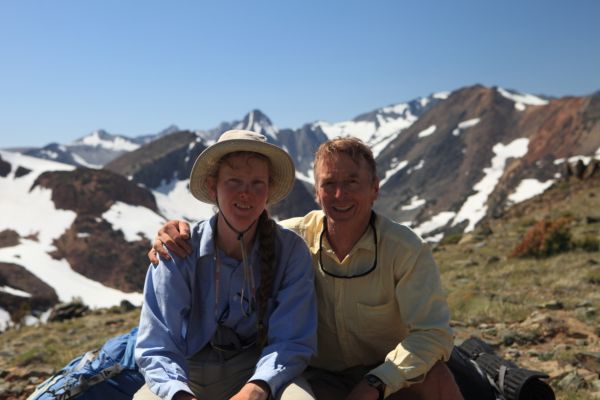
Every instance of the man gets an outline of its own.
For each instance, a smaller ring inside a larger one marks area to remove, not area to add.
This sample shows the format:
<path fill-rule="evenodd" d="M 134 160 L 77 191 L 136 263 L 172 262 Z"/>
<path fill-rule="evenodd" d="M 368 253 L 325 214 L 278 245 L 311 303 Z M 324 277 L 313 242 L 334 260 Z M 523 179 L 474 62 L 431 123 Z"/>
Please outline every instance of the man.
<path fill-rule="evenodd" d="M 315 194 L 322 211 L 313 211 L 302 217 L 281 222 L 303 237 L 310 249 L 315 270 L 315 281 L 318 303 L 318 351 L 304 375 L 317 399 L 462 399 L 450 372 L 442 361 L 447 360 L 453 345 L 447 303 L 442 291 L 439 270 L 427 245 L 410 229 L 375 213 L 371 208 L 380 191 L 373 154 L 363 142 L 353 138 L 339 138 L 323 143 L 315 154 Z M 161 230 L 149 255 L 152 262 L 158 262 L 156 252 L 168 258 L 163 243 L 175 253 L 185 255 L 189 248 L 185 242 L 190 228 L 183 222 L 171 221 Z M 282 398 L 305 398 L 301 388 L 291 388 Z"/>

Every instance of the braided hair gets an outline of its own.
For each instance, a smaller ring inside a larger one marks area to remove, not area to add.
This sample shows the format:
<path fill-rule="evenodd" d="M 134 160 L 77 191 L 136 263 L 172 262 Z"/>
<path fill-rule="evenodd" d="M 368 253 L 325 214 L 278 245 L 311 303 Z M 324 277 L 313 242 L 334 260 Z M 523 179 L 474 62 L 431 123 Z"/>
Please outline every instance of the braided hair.
<path fill-rule="evenodd" d="M 276 258 L 275 249 L 275 223 L 268 215 L 266 209 L 259 217 L 258 225 L 259 239 L 260 261 L 260 285 L 258 289 L 257 304 L 258 308 L 257 313 L 257 321 L 258 325 L 257 338 L 257 342 L 261 347 L 265 345 L 267 340 L 267 303 L 272 294 L 275 271 L 275 262 Z"/>

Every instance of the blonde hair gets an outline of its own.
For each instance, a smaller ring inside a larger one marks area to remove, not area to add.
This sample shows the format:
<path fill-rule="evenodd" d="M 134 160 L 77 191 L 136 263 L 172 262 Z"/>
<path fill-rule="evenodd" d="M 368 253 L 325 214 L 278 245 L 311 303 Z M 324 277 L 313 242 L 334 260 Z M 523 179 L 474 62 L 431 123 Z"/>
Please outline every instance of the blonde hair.
<path fill-rule="evenodd" d="M 374 180 L 377 178 L 376 163 L 371 149 L 363 142 L 360 139 L 352 137 L 336 137 L 338 138 L 331 139 L 321 144 L 318 148 L 315 154 L 315 160 L 314 164 L 315 174 L 321 163 L 334 155 L 341 154 L 348 155 L 356 164 L 360 164 L 361 159 L 365 161 Z"/>

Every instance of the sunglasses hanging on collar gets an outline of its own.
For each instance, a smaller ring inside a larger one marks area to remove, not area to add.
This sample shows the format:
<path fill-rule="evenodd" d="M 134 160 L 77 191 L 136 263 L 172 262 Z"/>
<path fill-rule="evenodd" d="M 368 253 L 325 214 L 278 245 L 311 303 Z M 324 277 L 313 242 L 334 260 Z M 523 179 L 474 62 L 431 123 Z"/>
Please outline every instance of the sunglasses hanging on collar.
<path fill-rule="evenodd" d="M 376 268 L 378 260 L 378 240 L 377 233 L 375 227 L 375 214 L 376 213 L 372 212 L 370 217 L 369 224 L 373 233 L 375 249 L 375 255 L 373 263 L 370 269 L 364 272 L 359 274 L 349 275 L 341 275 L 333 273 L 325 269 L 322 259 L 322 247 L 323 236 L 327 229 L 327 219 L 325 216 L 324 223 L 324 227 L 320 235 L 319 241 L 318 260 L 318 264 L 321 271 L 327 275 L 335 278 L 346 279 L 350 279 L 362 277 L 367 275 L 372 272 Z"/>

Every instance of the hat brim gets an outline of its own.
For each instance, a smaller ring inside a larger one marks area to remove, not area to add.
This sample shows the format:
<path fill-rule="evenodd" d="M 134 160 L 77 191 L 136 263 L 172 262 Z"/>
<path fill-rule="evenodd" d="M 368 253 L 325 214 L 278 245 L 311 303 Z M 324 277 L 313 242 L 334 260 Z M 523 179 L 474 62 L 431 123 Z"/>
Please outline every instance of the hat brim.
<path fill-rule="evenodd" d="M 253 152 L 261 154 L 269 158 L 271 165 L 271 172 L 272 182 L 270 182 L 268 204 L 273 204 L 278 202 L 285 198 L 291 191 L 293 187 L 295 179 L 295 168 L 292 160 L 288 153 L 282 149 L 270 143 L 244 139 L 232 139 L 225 141 L 215 143 L 204 150 L 198 157 L 195 162 L 191 172 L 189 185 L 190 191 L 195 198 L 203 202 L 211 204 L 216 204 L 211 195 L 206 182 L 208 177 L 209 167 L 227 154 L 240 151 L 247 152 Z"/>

